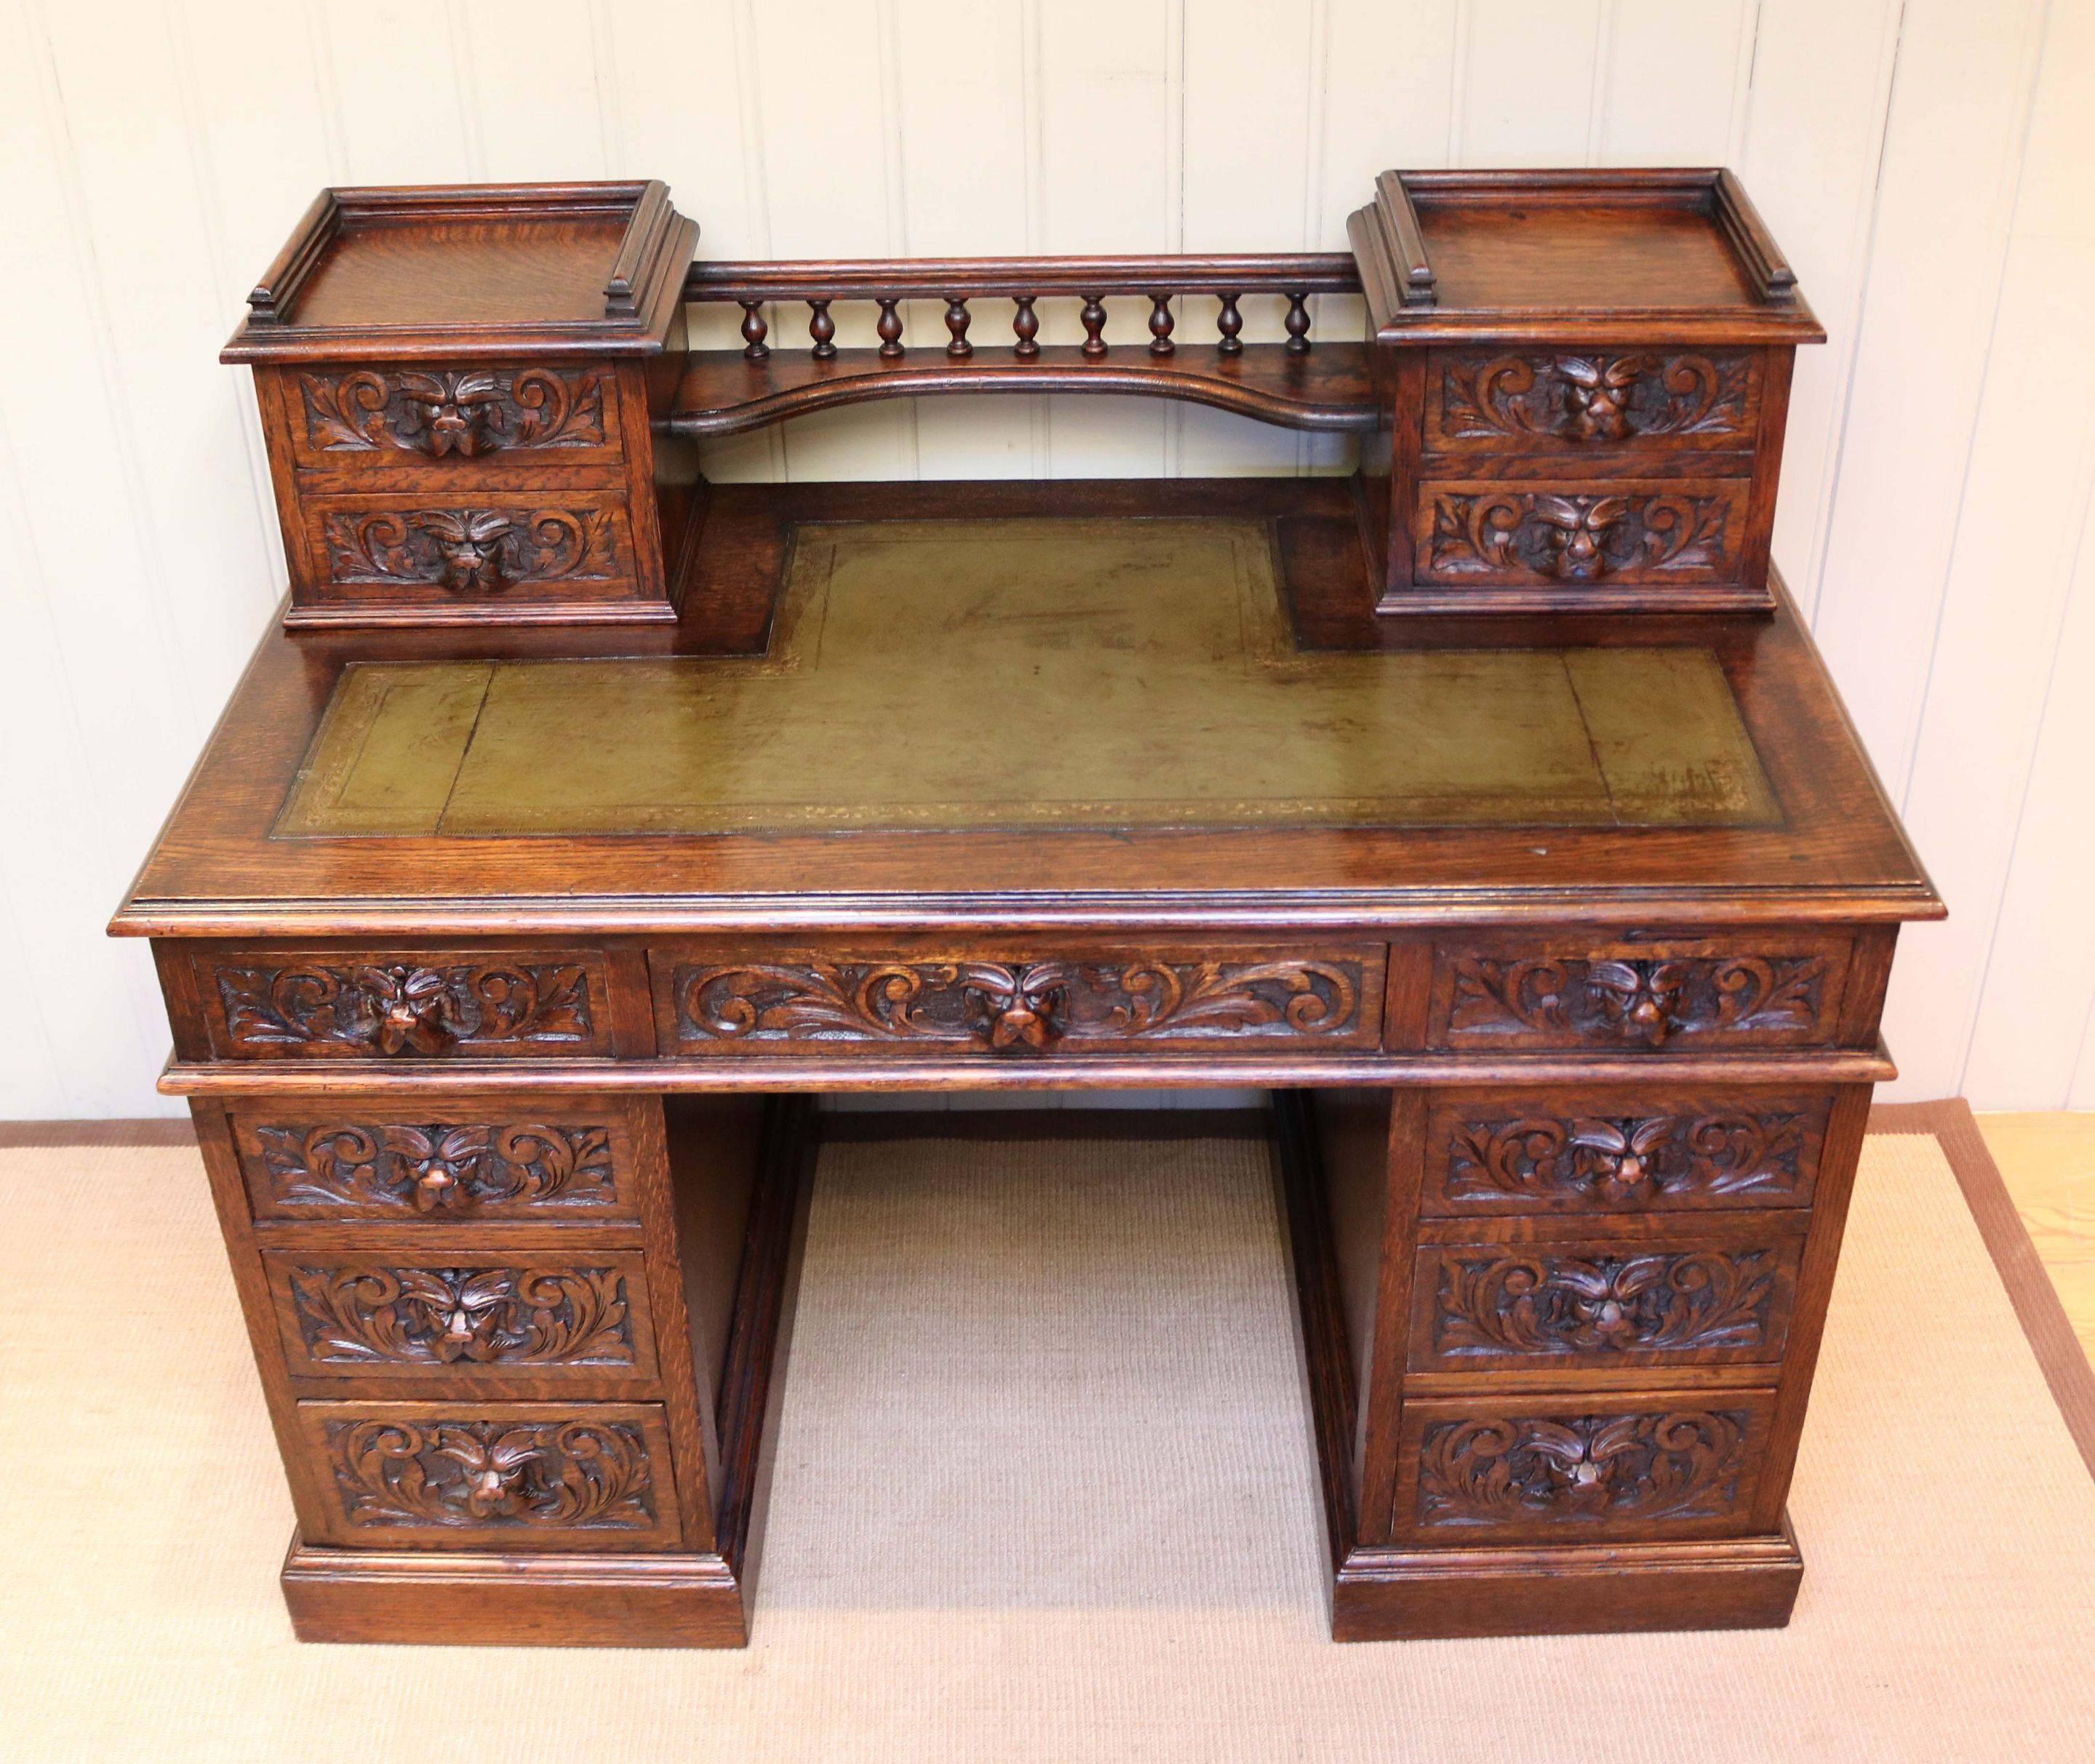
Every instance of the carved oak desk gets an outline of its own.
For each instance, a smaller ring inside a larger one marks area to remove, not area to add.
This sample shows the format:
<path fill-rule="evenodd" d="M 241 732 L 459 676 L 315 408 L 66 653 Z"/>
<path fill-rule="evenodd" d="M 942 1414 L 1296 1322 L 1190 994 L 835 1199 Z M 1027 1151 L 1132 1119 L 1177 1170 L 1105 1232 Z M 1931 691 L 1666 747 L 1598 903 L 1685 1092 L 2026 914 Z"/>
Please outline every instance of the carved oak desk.
<path fill-rule="evenodd" d="M 824 1091 L 1213 1085 L 1270 1087 L 1332 1558 L 1341 1639 L 1782 1623 L 1802 1570 L 1784 1511 L 1872 1082 L 1891 1072 L 1876 1033 L 1898 922 L 1940 913 L 1764 553 L 1789 346 L 1814 331 L 1724 185 L 1530 180 L 1505 226 L 1544 216 L 1548 250 L 1503 255 L 1567 309 L 1456 319 L 1407 269 L 1452 212 L 1443 271 L 1490 264 L 1461 187 L 1387 179 L 1348 259 L 696 268 L 660 186 L 336 194 L 316 206 L 233 351 L 259 363 L 294 586 L 114 926 L 152 939 L 176 1035 L 166 1087 L 189 1097 L 298 1514 L 285 1595 L 307 1639 L 734 1644 L 745 1640 L 792 1240 Z M 1191 397 L 1365 436 L 1361 476 L 1223 481 L 708 486 L 673 464 L 688 438 L 841 399 L 1026 385 Z M 401 330 L 439 248 L 473 268 L 490 317 L 420 311 L 433 342 Z M 1365 288 L 1374 339 L 1306 348 L 1308 293 Z M 745 347 L 708 355 L 684 340 L 677 295 L 742 303 Z M 1174 345 L 1169 299 L 1190 286 L 1222 302 L 1219 342 Z M 1150 305 L 1145 341 L 1098 349 L 1104 296 L 1133 289 Z M 830 302 L 863 295 L 879 307 L 878 349 L 837 350 Z M 949 310 L 931 361 L 899 343 L 904 303 L 936 292 Z M 1038 345 L 1041 289 L 1082 298 L 1085 344 Z M 965 300 L 1009 298 L 1015 342 L 978 361 Z M 1241 343 L 1239 306 L 1264 289 L 1287 296 L 1285 342 Z M 765 315 L 805 298 L 812 351 L 778 361 Z M 1740 269 L 1723 332 L 1711 251 Z M 1627 237 L 1611 283 L 1583 250 Z"/>

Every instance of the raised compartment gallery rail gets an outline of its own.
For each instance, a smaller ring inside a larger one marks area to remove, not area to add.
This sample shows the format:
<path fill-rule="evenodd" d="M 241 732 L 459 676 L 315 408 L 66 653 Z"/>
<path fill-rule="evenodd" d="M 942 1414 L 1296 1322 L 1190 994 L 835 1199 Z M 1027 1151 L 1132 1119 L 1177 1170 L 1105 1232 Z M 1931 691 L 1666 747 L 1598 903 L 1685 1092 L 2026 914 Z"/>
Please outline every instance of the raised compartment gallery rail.
<path fill-rule="evenodd" d="M 1304 430 L 1365 430 L 1378 420 L 1370 346 L 1361 341 L 1312 343 L 1312 295 L 1361 293 L 1356 261 L 1344 253 L 1219 256 L 1008 258 L 694 264 L 683 285 L 686 301 L 739 306 L 743 349 L 693 351 L 663 427 L 690 438 L 738 433 L 825 407 L 889 397 L 991 391 L 1122 393 L 1184 399 Z M 1284 342 L 1244 342 L 1243 303 L 1261 296 L 1285 300 Z M 877 348 L 838 347 L 834 305 L 865 303 L 878 307 Z M 1041 301 L 1078 301 L 1082 344 L 1041 344 Z M 908 302 L 942 303 L 944 334 L 912 346 L 906 335 Z M 971 337 L 977 302 L 1010 302 L 1009 342 Z M 1108 342 L 1108 303 L 1144 302 L 1139 341 Z M 789 350 L 773 336 L 780 307 L 806 306 L 808 346 Z M 1213 340 L 1188 341 L 1178 331 L 1192 298 L 1215 299 Z"/>

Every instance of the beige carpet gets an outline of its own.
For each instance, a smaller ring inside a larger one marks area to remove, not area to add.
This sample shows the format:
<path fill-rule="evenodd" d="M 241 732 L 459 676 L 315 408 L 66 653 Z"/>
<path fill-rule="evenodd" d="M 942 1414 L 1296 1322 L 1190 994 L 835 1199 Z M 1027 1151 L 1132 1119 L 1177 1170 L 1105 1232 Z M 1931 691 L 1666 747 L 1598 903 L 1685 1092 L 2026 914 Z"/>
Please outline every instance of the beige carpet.
<path fill-rule="evenodd" d="M 2080 1758 L 2095 1736 L 2095 1486 L 2082 1465 L 1936 1139 L 1910 1134 L 1871 1140 L 1792 1507 L 1810 1566 L 1788 1631 L 1335 1647 L 1326 1641 L 1311 1460 L 1278 1230 L 1261 1152 L 1241 1141 L 841 1143 L 825 1151 L 813 1207 L 755 1645 L 734 1653 L 299 1648 L 291 1641 L 274 1580 L 290 1518 L 194 1153 L 178 1148 L 0 1151 L 0 1428 L 8 1474 L 0 1535 L 0 1755 L 11 1759 L 426 1759 L 603 1764 L 629 1758 Z"/>

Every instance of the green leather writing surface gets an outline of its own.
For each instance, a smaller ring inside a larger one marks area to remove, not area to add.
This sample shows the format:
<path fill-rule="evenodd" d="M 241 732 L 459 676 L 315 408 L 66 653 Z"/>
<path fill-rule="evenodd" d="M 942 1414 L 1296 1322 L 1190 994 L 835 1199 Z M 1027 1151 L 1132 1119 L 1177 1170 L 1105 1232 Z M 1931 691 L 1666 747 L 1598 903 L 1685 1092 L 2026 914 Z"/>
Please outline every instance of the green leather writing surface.
<path fill-rule="evenodd" d="M 277 826 L 279 835 L 595 834 L 760 830 L 1408 825 L 1665 825 L 1766 824 L 1779 813 L 1715 657 L 1698 648 L 1297 653 L 1279 607 L 1265 529 L 1249 520 L 1048 519 L 804 526 L 766 657 L 354 664 L 345 669 Z"/>

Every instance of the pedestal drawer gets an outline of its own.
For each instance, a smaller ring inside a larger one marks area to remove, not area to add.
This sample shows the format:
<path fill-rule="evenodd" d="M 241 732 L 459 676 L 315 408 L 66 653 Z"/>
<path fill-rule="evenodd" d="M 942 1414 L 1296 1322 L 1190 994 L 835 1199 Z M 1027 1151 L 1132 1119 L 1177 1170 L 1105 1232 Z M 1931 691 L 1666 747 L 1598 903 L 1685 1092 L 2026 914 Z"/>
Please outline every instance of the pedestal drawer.
<path fill-rule="evenodd" d="M 648 1550 L 674 1547 L 682 1537 L 664 1410 L 653 1405 L 477 1404 L 424 1402 L 303 1402 L 297 1410 L 325 1514 L 321 1533 L 305 1541 L 384 1548 L 404 1545 L 488 1549 Z"/>
<path fill-rule="evenodd" d="M 233 1142 L 254 1218 L 265 1226 L 297 1222 L 381 1220 L 442 1225 L 464 1221 L 625 1225 L 638 1220 L 634 1104 L 615 1097 L 577 1101 L 481 1095 L 282 1100 L 237 1108 L 230 1115 Z"/>
<path fill-rule="evenodd" d="M 1422 1243 L 1415 1254 L 1409 1362 L 1413 1372 L 1444 1374 L 1513 1370 L 1575 1374 L 1606 1370 L 1778 1364 L 1788 1341 L 1807 1216 L 1797 1213 L 1749 1215 L 1655 1231 L 1618 1226 L 1613 1234 L 1538 1236 L 1510 1223 L 1490 1239 Z"/>
<path fill-rule="evenodd" d="M 435 1254 L 418 1255 L 404 1242 L 393 1252 L 291 1247 L 263 1252 L 287 1367 L 293 1377 L 390 1379 L 439 1386 L 464 1374 L 484 1380 L 568 1381 L 618 1377 L 652 1380 L 657 1370 L 655 1340 L 642 1257 L 632 1252 L 534 1248 L 477 1252 L 446 1245 Z"/>
<path fill-rule="evenodd" d="M 1814 1197 L 1833 1098 L 1830 1091 L 1787 1088 L 1640 1086 L 1617 1087 L 1479 1088 L 1435 1091 L 1427 1103 L 1421 1211 L 1426 1218 L 1529 1213 L 1622 1214 L 1744 1208 L 1804 1208 Z"/>
<path fill-rule="evenodd" d="M 1396 1531 L 1407 1539 L 1443 1544 L 1581 1543 L 1745 1533 L 1752 1529 L 1758 1479 L 1766 1455 L 1775 1396 L 1772 1390 L 1664 1392 L 1615 1392 L 1555 1398 L 1483 1396 L 1422 1399 L 1405 1403 L 1400 1442 Z"/>

